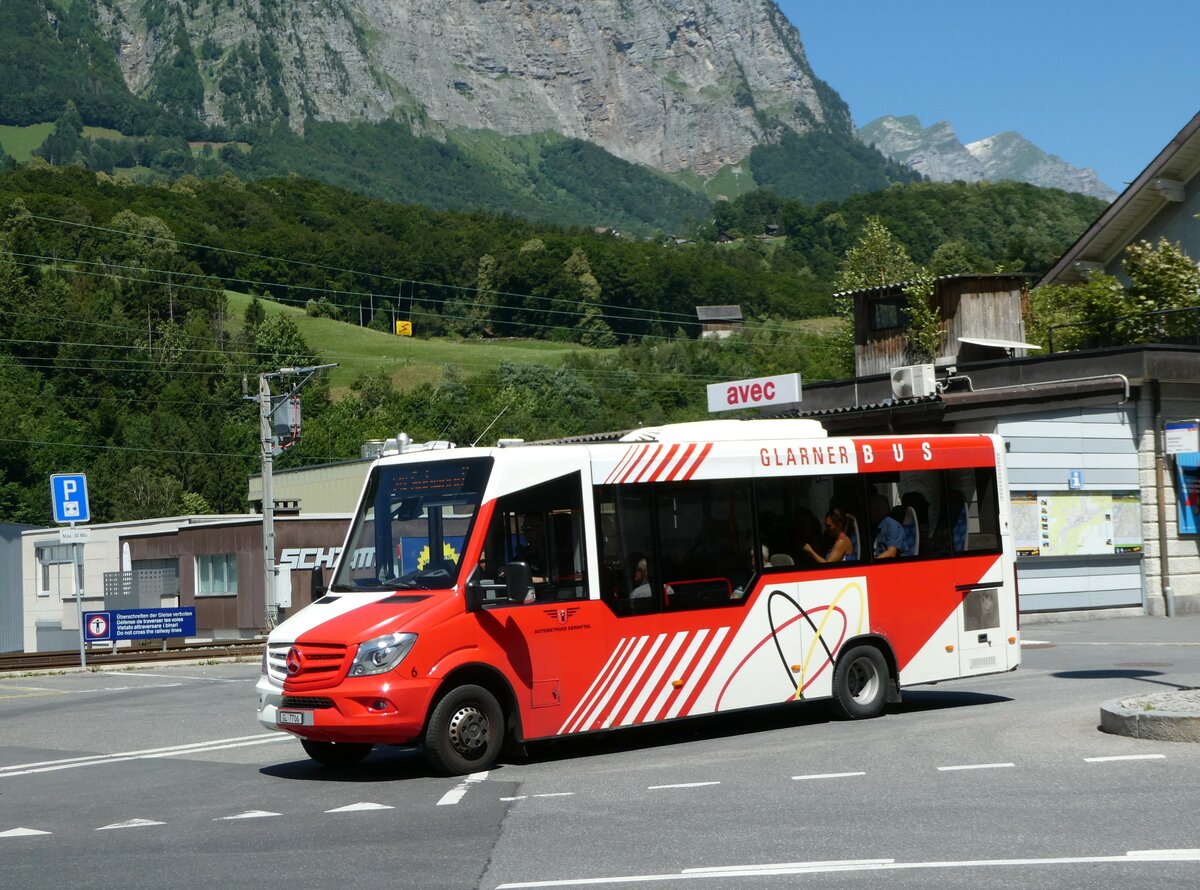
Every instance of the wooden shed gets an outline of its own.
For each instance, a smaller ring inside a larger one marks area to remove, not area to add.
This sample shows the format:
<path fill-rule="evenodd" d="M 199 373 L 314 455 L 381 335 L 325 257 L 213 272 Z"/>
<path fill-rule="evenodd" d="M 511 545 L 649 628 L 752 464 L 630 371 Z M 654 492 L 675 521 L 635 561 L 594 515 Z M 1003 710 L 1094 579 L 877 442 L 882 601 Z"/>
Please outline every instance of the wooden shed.
<path fill-rule="evenodd" d="M 701 324 L 701 338 L 721 339 L 741 330 L 744 320 L 740 305 L 717 305 L 713 306 L 696 306 L 697 316 Z"/>
<path fill-rule="evenodd" d="M 1026 355 L 1022 303 L 1027 276 L 1011 274 L 942 276 L 935 280 L 933 298 L 941 320 L 942 346 L 936 359 L 944 362 L 981 360 L 1003 354 L 1022 356 Z M 914 364 L 919 361 L 910 348 L 907 335 L 908 300 L 902 283 L 846 293 L 853 299 L 856 371 L 857 376 L 886 373 L 895 368 Z"/>

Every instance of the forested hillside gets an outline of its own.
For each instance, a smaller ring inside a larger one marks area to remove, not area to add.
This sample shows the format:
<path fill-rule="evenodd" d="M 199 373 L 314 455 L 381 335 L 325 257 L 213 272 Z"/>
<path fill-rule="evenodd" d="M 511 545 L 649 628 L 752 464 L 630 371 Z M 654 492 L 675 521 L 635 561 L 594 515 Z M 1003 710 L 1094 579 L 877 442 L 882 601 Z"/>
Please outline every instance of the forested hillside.
<path fill-rule="evenodd" d="M 940 260 L 990 269 L 998 262 L 1032 269 L 1066 246 L 1096 211 L 1095 201 L 1030 187 L 915 184 L 812 208 L 761 192 L 716 205 L 718 227 L 748 236 L 733 244 L 636 241 L 480 213 L 450 213 L 383 202 L 294 177 L 248 184 L 228 175 L 209 182 L 186 176 L 169 186 L 132 187 L 84 170 L 33 164 L 0 175 L 0 407 L 6 420 L 0 462 L 0 516 L 13 521 L 47 522 L 46 477 L 56 471 L 87 471 L 98 521 L 243 508 L 246 474 L 257 468 L 256 411 L 242 399 L 242 376 L 322 359 L 285 315 L 263 310 L 274 301 L 304 307 L 307 313 L 386 330 L 395 316 L 411 320 L 417 337 L 536 337 L 602 348 L 575 352 L 561 366 L 504 363 L 446 367 L 440 379 L 415 385 L 392 369 L 362 375 L 348 397 L 332 401 L 322 382 L 305 390 L 305 439 L 280 465 L 354 457 L 362 440 L 397 433 L 473 442 L 499 417 L 487 435 L 547 438 L 702 416 L 704 384 L 717 380 L 799 370 L 810 381 L 845 373 L 833 346 L 795 322 L 831 312 L 833 273 L 869 215 L 879 215 L 919 261 Z M 746 333 L 724 342 L 696 341 L 696 305 L 739 303 L 749 320 Z M 231 315 L 226 290 L 257 294 L 242 318 Z M 776 225 L 783 235 L 764 241 L 750 235 Z"/>

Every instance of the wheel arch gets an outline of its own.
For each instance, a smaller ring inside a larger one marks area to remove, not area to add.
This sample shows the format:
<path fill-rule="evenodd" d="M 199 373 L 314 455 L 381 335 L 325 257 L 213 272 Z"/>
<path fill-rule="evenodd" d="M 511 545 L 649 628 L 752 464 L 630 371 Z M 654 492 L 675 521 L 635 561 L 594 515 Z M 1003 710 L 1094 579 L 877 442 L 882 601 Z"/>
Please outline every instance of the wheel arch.
<path fill-rule="evenodd" d="M 847 653 L 857 646 L 864 645 L 877 649 L 883 657 L 888 671 L 887 690 L 887 704 L 899 703 L 901 699 L 898 662 L 893 648 L 887 638 L 877 633 L 869 633 L 846 639 L 839 649 L 835 665 Z"/>
<path fill-rule="evenodd" d="M 506 736 L 517 741 L 522 739 L 521 715 L 516 695 L 507 677 L 495 667 L 479 663 L 466 663 L 455 668 L 442 679 L 429 703 L 423 730 L 428 727 L 430 717 L 439 702 L 452 690 L 463 685 L 475 685 L 484 688 L 494 696 L 499 704 L 505 717 Z"/>

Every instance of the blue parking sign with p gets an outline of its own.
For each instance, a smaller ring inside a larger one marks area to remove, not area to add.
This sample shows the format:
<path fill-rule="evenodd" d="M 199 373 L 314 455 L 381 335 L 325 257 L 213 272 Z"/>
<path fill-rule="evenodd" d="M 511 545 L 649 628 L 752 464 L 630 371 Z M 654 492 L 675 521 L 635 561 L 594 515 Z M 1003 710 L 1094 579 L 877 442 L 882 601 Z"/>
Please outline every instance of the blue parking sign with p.
<path fill-rule="evenodd" d="M 51 476 L 51 485 L 54 519 L 58 523 L 84 523 L 90 521 L 90 510 L 88 500 L 86 478 L 85 474 L 56 474 Z"/>

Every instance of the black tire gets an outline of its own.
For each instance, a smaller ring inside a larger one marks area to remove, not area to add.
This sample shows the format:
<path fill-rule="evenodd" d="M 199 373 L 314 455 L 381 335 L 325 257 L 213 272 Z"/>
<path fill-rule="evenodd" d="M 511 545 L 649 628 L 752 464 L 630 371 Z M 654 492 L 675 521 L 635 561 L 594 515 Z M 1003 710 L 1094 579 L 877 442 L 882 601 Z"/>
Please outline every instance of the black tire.
<path fill-rule="evenodd" d="M 302 746 L 307 754 L 315 761 L 325 766 L 334 767 L 346 767 L 355 765 L 364 759 L 372 750 L 374 746 L 370 743 L 340 743 L 317 741 L 306 739 L 301 739 Z"/>
<path fill-rule="evenodd" d="M 877 716 L 882 713 L 886 703 L 888 688 L 889 674 L 886 662 L 881 652 L 872 646 L 859 645 L 842 654 L 837 663 L 833 677 L 833 706 L 838 714 L 847 719 L 863 719 Z"/>
<path fill-rule="evenodd" d="M 474 685 L 465 685 L 454 688 L 439 701 L 431 713 L 424 736 L 424 752 L 431 766 L 437 771 L 452 775 L 459 775 L 485 770 L 492 766 L 504 745 L 505 727 L 504 713 L 496 698 L 485 688 Z"/>

